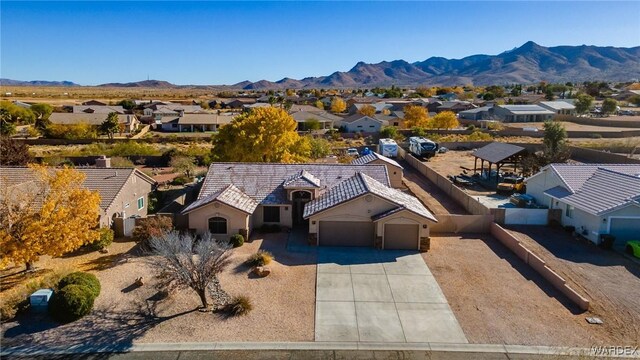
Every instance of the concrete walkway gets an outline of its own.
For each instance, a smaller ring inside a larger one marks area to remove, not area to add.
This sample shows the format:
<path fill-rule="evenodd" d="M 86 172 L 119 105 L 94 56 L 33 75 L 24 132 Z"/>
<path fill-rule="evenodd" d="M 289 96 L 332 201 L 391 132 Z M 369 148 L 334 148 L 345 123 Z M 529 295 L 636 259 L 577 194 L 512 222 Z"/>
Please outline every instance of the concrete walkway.
<path fill-rule="evenodd" d="M 380 250 L 361 248 L 319 248 L 316 290 L 316 310 L 315 341 L 405 343 L 422 343 L 426 342 L 449 343 L 468 343 L 466 338 L 439 286 L 421 256 L 415 252 Z"/>

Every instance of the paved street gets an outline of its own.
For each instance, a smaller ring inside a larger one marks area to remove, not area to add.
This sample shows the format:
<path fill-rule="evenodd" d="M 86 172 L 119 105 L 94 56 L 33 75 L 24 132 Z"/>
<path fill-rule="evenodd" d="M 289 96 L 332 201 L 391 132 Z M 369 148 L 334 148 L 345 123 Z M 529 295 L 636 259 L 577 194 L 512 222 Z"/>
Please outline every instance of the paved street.
<path fill-rule="evenodd" d="M 468 343 L 466 338 L 439 286 L 421 256 L 415 252 L 380 250 L 360 248 L 319 248 L 317 275 L 315 341 L 406 342 Z"/>

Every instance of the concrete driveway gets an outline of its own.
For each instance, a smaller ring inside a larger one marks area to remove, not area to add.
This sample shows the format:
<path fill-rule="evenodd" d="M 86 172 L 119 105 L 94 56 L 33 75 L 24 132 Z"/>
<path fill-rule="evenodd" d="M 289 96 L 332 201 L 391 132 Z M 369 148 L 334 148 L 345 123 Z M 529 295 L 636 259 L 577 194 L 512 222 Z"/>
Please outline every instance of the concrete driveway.
<path fill-rule="evenodd" d="M 415 343 L 419 342 L 468 343 L 466 338 L 439 286 L 421 256 L 416 252 L 380 250 L 360 248 L 318 248 L 316 295 L 315 341 L 403 342 Z"/>

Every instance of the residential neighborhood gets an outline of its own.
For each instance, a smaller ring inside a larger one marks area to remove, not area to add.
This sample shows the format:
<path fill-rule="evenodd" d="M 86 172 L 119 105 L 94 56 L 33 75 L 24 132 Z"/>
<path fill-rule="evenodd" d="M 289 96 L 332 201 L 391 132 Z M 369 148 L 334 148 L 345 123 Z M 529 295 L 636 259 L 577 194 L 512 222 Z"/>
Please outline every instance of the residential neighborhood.
<path fill-rule="evenodd" d="M 638 2 L 576 3 L 337 2 L 117 3 L 6 2 L 2 6 L 2 72 L 0 98 L 0 359 L 585 359 L 640 358 L 640 48 L 632 34 L 638 27 Z M 527 14 L 543 14 L 544 21 L 522 21 Z M 167 48 L 147 56 L 140 49 Z M 493 28 L 479 25 L 481 20 L 497 22 Z"/>

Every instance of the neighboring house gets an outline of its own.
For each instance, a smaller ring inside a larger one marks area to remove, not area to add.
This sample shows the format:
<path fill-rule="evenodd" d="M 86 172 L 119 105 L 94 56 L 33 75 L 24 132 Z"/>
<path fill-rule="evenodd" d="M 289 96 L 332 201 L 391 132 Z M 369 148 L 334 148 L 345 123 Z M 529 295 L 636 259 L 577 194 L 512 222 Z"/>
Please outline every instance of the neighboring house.
<path fill-rule="evenodd" d="M 156 125 L 160 126 L 161 130 L 171 132 L 193 132 L 197 131 L 201 132 L 212 131 L 218 131 L 220 127 L 228 124 L 233 120 L 234 116 L 230 115 L 223 115 L 207 113 L 190 114 L 182 113 L 171 116 L 161 116 L 156 118 Z"/>
<path fill-rule="evenodd" d="M 108 114 L 114 112 L 121 114 L 125 114 L 125 109 L 121 106 L 115 106 L 93 105 L 82 105 L 78 106 L 73 106 L 72 113 L 87 113 Z"/>
<path fill-rule="evenodd" d="M 536 174 L 526 179 L 527 194 L 533 196 L 538 203 L 547 206 L 551 209 L 562 209 L 561 223 L 565 226 L 574 226 L 577 232 L 596 244 L 601 242 L 601 235 L 608 234 L 615 236 L 617 245 L 624 244 L 627 240 L 638 239 L 640 232 L 640 165 L 634 164 L 552 164 L 543 168 Z"/>
<path fill-rule="evenodd" d="M 188 216 L 189 228 L 199 233 L 210 231 L 217 238 L 225 240 L 240 232 L 246 238 L 250 236 L 250 231 L 263 225 L 277 225 L 309 232 L 309 244 L 335 246 L 372 246 L 389 249 L 418 249 L 421 241 L 428 240 L 430 225 L 437 220 L 416 198 L 390 187 L 386 167 L 381 165 L 245 163 L 212 163 L 197 199 L 181 212 Z"/>
<path fill-rule="evenodd" d="M 476 106 L 471 103 L 467 101 L 443 101 L 441 105 L 436 107 L 435 112 L 437 113 L 445 111 L 450 111 L 456 113 L 467 110 L 474 109 Z"/>
<path fill-rule="evenodd" d="M 237 99 L 229 100 L 222 102 L 222 108 L 229 109 L 241 109 L 246 105 L 256 103 L 256 99 L 252 98 L 241 98 Z"/>
<path fill-rule="evenodd" d="M 540 106 L 544 108 L 554 112 L 555 114 L 562 115 L 576 115 L 575 105 L 565 101 L 544 101 L 539 103 Z"/>
<path fill-rule="evenodd" d="M 49 119 L 53 124 L 59 124 L 68 125 L 84 123 L 96 126 L 101 125 L 106 119 L 108 115 L 107 113 L 52 113 Z M 125 133 L 131 133 L 137 130 L 140 124 L 140 123 L 136 116 L 132 114 L 118 114 L 118 121 L 123 127 Z"/>
<path fill-rule="evenodd" d="M 379 132 L 382 127 L 388 125 L 386 121 L 360 114 L 354 114 L 343 119 L 339 122 L 340 126 L 344 127 L 345 132 L 355 133 L 356 132 Z"/>
<path fill-rule="evenodd" d="M 464 120 L 471 120 L 475 121 L 492 119 L 493 117 L 492 113 L 493 113 L 492 106 L 485 106 L 471 109 L 458 112 L 458 118 Z"/>
<path fill-rule="evenodd" d="M 312 111 L 297 111 L 290 113 L 290 114 L 298 124 L 298 131 L 304 131 L 309 129 L 306 126 L 307 121 L 316 120 L 320 123 L 320 129 L 331 129 L 333 126 L 333 124 L 338 122 L 343 119 L 338 116 L 334 115 L 322 110 L 316 108 Z"/>
<path fill-rule="evenodd" d="M 104 157 L 96 161 L 96 167 L 78 167 L 74 168 L 86 176 L 82 185 L 90 190 L 99 192 L 101 200 L 100 205 L 100 218 L 99 223 L 101 227 L 112 227 L 116 218 L 146 217 L 148 208 L 148 195 L 157 184 L 153 179 L 135 168 L 110 168 L 110 159 Z M 13 186 L 28 183 L 34 178 L 33 170 L 26 167 L 0 167 L 0 187 Z"/>
<path fill-rule="evenodd" d="M 201 106 L 197 105 L 185 105 L 168 102 L 155 102 L 145 105 L 143 112 L 145 117 L 151 116 L 155 116 L 159 114 L 173 115 L 180 112 L 187 113 L 199 113 L 204 112 Z"/>
<path fill-rule="evenodd" d="M 402 180 L 403 176 L 403 167 L 399 163 L 392 159 L 379 154 L 375 152 L 370 153 L 370 154 L 354 159 L 351 163 L 355 165 L 363 165 L 378 164 L 383 165 L 387 168 L 387 172 L 389 176 L 390 186 L 394 188 L 404 188 Z"/>
<path fill-rule="evenodd" d="M 552 119 L 556 113 L 539 105 L 495 105 L 493 109 L 495 117 L 505 122 L 543 122 Z"/>

